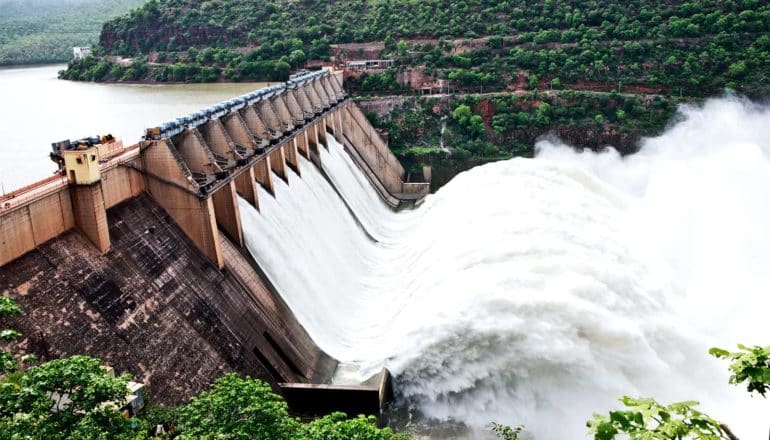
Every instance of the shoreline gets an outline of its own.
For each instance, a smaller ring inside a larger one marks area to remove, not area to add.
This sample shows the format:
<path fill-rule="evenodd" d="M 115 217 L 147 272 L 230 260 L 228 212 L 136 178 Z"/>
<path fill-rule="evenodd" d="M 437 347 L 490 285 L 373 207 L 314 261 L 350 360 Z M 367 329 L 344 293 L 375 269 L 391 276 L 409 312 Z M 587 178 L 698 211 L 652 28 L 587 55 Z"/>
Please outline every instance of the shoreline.
<path fill-rule="evenodd" d="M 52 67 L 61 66 L 66 68 L 68 62 L 56 62 L 48 63 L 50 62 L 35 64 L 22 64 L 4 65 L 0 65 L 0 70 L 17 70 L 37 68 Z"/>

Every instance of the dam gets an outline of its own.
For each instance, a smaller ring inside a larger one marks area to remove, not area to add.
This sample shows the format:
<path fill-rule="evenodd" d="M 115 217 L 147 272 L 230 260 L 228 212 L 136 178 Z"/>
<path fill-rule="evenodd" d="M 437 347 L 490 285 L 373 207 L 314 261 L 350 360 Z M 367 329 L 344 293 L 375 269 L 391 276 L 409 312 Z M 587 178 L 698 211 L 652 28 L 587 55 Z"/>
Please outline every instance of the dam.
<path fill-rule="evenodd" d="M 251 254 L 246 246 L 247 237 L 260 231 L 244 231 L 244 210 L 259 213 L 261 205 L 291 193 L 295 178 L 322 176 L 315 184 L 332 185 L 332 177 L 325 173 L 322 161 L 331 145 L 342 148 L 387 209 L 401 211 L 420 205 L 429 190 L 429 181 L 407 182 L 407 174 L 355 103 L 348 99 L 339 75 L 325 70 L 294 75 L 288 82 L 260 90 L 147 129 L 142 142 L 128 146 L 109 136 L 57 142 L 51 155 L 61 170 L 54 176 L 0 197 L 0 292 L 12 295 L 27 312 L 12 323 L 25 335 L 22 345 L 44 359 L 75 354 L 97 355 L 120 371 L 130 371 L 166 403 L 176 403 L 203 390 L 215 378 L 232 369 L 264 380 L 281 391 L 297 411 L 312 413 L 329 411 L 329 399 L 337 404 L 332 409 L 375 412 L 387 396 L 388 372 L 373 375 L 358 386 L 329 386 L 338 362 L 319 348 L 260 265 L 261 256 Z M 291 271 L 292 261 L 282 262 Z"/>
<path fill-rule="evenodd" d="M 218 159 L 207 123 L 223 108 L 211 108 L 147 130 L 145 142 L 126 148 L 106 138 L 71 142 L 76 169 L 79 150 L 97 149 L 109 244 L 104 253 L 81 231 L 89 217 L 73 211 L 78 186 L 62 173 L 2 200 L 4 240 L 13 225 L 22 245 L 0 271 L 0 292 L 18 300 L 26 312 L 8 324 L 24 333 L 24 347 L 46 359 L 76 353 L 99 354 L 117 370 L 133 372 L 162 403 L 177 403 L 205 388 L 212 378 L 233 370 L 265 379 L 290 399 L 327 402 L 345 395 L 366 396 L 366 402 L 346 402 L 366 408 L 382 388 L 382 366 L 392 371 L 395 406 L 409 411 L 411 428 L 428 419 L 442 424 L 432 439 L 446 438 L 445 421 L 454 421 L 476 429 L 468 438 L 485 438 L 490 421 L 523 425 L 539 440 L 583 438 L 590 414 L 617 409 L 620 395 L 650 396 L 667 403 L 697 398 L 703 410 L 729 424 L 743 439 L 766 435 L 767 402 L 727 383 L 725 364 L 708 356 L 708 347 L 761 343 L 767 329 L 763 302 L 767 292 L 770 207 L 763 190 L 770 182 L 770 114 L 766 107 L 728 98 L 684 108 L 672 127 L 659 137 L 646 139 L 635 156 L 576 151 L 553 139 L 540 142 L 537 158 L 502 161 L 463 172 L 433 195 L 406 197 L 416 182 L 373 183 L 377 162 L 364 163 L 368 127 L 352 124 L 354 105 L 346 99 L 321 111 L 316 146 L 307 157 L 298 149 L 296 165 L 285 160 L 283 175 L 270 168 L 271 187 L 257 180 L 258 164 L 282 145 L 268 130 L 245 145 L 223 123 L 236 151 L 247 146 L 234 163 Z M 234 184 L 243 248 L 223 225 L 227 215 L 215 194 L 251 160 L 255 175 L 255 199 Z M 222 268 L 198 246 L 195 224 L 185 213 L 200 219 L 205 211 L 219 238 Z M 156 149 L 173 157 L 166 164 L 182 178 L 149 172 L 140 152 Z M 207 205 L 174 204 L 148 187 L 188 185 L 190 200 Z M 197 169 L 187 148 L 208 154 Z M 258 117 L 259 100 L 275 96 L 246 96 Z M 185 141 L 184 131 L 199 132 L 199 145 Z M 371 133 L 372 153 L 380 141 Z M 245 123 L 246 106 L 236 110 Z"/>

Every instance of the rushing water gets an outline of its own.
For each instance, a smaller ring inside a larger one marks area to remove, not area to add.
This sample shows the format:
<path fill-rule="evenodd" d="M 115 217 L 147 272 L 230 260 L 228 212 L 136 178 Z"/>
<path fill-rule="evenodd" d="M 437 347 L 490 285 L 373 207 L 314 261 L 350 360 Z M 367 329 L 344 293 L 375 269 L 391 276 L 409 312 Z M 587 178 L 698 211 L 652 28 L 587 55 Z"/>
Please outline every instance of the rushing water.
<path fill-rule="evenodd" d="M 65 139 L 76 139 L 97 134 L 111 133 L 128 144 L 139 140 L 145 128 L 260 88 L 263 84 L 253 83 L 223 84 L 142 85 L 82 83 L 58 80 L 57 73 L 63 66 L 0 68 L 0 95 L 2 102 L 0 109 L 0 180 L 7 192 L 50 175 L 56 167 L 48 158 L 51 143 Z"/>
<path fill-rule="evenodd" d="M 458 421 L 481 431 L 492 421 L 524 425 L 539 440 L 585 438 L 590 415 L 617 407 L 620 395 L 653 396 L 664 402 L 699 399 L 705 411 L 731 425 L 742 438 L 766 438 L 768 406 L 763 400 L 750 398 L 743 389 L 727 385 L 727 365 L 706 355 L 712 345 L 767 344 L 766 298 L 770 282 L 770 201 L 764 193 L 770 185 L 770 112 L 746 102 L 728 98 L 708 102 L 704 108 L 682 108 L 680 121 L 660 137 L 645 141 L 639 154 L 624 159 L 613 153 L 578 153 L 555 142 L 541 142 L 536 159 L 518 159 L 486 165 L 459 175 L 415 211 L 395 214 L 388 210 L 334 140 L 321 160 L 345 203 L 308 161 L 302 161 L 302 178 L 290 173 L 288 185 L 276 178 L 276 198 L 261 191 L 259 213 L 242 200 L 241 209 L 247 246 L 320 347 L 346 364 L 339 381 L 365 377 L 386 365 L 395 375 L 398 401 L 429 419 Z"/>

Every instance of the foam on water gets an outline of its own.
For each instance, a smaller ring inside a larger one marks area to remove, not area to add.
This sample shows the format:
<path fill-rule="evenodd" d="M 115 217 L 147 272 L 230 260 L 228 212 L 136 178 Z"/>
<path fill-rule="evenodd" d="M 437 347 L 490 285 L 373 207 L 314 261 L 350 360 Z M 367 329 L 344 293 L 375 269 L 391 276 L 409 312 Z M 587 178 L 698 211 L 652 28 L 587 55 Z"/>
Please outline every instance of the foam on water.
<path fill-rule="evenodd" d="M 768 325 L 763 315 L 770 279 L 770 201 L 764 194 L 770 186 L 770 114 L 763 108 L 732 98 L 710 101 L 702 108 L 682 108 L 682 120 L 658 138 L 646 140 L 638 154 L 623 159 L 614 153 L 578 153 L 558 143 L 541 142 L 537 159 L 517 159 L 485 165 L 459 175 L 412 213 L 389 212 L 339 144 L 330 138 L 329 151 L 321 149 L 323 168 L 346 202 L 308 161 L 301 162 L 302 178 L 291 173 L 288 185 L 276 178 L 276 198 L 260 191 L 260 213 L 241 200 L 246 245 L 319 346 L 363 378 L 386 365 L 396 376 L 397 396 L 427 416 L 441 420 L 453 419 L 481 429 L 491 421 L 525 425 L 539 439 L 584 438 L 590 414 L 619 406 L 615 399 L 625 394 L 653 396 L 662 401 L 699 399 L 706 411 L 729 424 L 744 438 L 765 438 L 767 403 L 748 397 L 744 390 L 728 386 L 726 364 L 708 357 L 711 345 L 767 344 Z"/>

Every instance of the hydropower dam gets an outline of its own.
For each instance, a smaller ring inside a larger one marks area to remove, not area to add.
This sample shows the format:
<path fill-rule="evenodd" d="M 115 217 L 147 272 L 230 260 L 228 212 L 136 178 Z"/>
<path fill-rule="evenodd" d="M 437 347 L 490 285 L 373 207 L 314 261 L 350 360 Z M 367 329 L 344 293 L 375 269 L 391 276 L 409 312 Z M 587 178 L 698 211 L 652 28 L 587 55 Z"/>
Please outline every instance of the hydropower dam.
<path fill-rule="evenodd" d="M 429 191 L 429 182 L 405 183 L 405 171 L 356 105 L 349 101 L 336 74 L 324 70 L 295 75 L 289 82 L 255 92 L 147 130 L 144 142 L 126 147 L 114 138 L 98 138 L 56 143 L 51 157 L 61 165 L 58 174 L 2 197 L 0 204 L 0 288 L 18 299 L 27 312 L 17 323 L 28 349 L 47 359 L 53 355 L 92 354 L 148 383 L 156 396 L 180 400 L 198 392 L 226 370 L 235 370 L 264 379 L 282 392 L 296 410 L 311 413 L 333 409 L 376 413 L 388 395 L 389 377 L 385 371 L 350 386 L 327 386 L 338 363 L 315 344 L 263 266 L 274 263 L 248 251 L 250 237 L 268 235 L 244 227 L 269 200 L 289 196 L 305 175 L 314 185 L 334 185 L 323 164 L 327 149 L 341 147 L 389 209 L 398 210 L 417 206 Z M 290 258 L 280 270 L 294 271 Z M 337 319 L 338 310 L 327 317 Z"/>
<path fill-rule="evenodd" d="M 770 112 L 738 99 L 713 100 L 698 108 L 684 107 L 676 124 L 661 136 L 643 141 L 639 154 L 623 158 L 613 152 L 579 152 L 551 140 L 539 143 L 537 159 L 517 159 L 486 165 L 461 174 L 430 196 L 425 182 L 411 182 L 333 75 L 319 73 L 251 94 L 149 130 L 145 142 L 125 148 L 114 142 L 62 148 L 55 154 L 66 172 L 3 199 L 0 291 L 17 299 L 26 311 L 11 324 L 23 332 L 28 350 L 46 356 L 90 353 L 148 383 L 154 396 L 172 396 L 170 404 L 198 392 L 223 372 L 235 370 L 265 379 L 291 399 L 313 402 L 313 395 L 359 408 L 379 405 L 384 366 L 392 372 L 396 402 L 410 411 L 410 429 L 431 418 L 441 422 L 430 438 L 458 437 L 440 426 L 451 420 L 477 430 L 467 437 L 483 438 L 491 421 L 524 425 L 538 440 L 584 438 L 590 414 L 620 408 L 616 399 L 624 395 L 654 397 L 663 403 L 697 399 L 705 412 L 730 425 L 743 439 L 766 436 L 767 404 L 728 384 L 726 366 L 706 354 L 709 346 L 733 347 L 736 342 L 765 344 L 764 298 L 769 287 L 770 209 L 764 190 L 770 183 Z M 88 166 L 94 148 L 99 171 Z"/>

